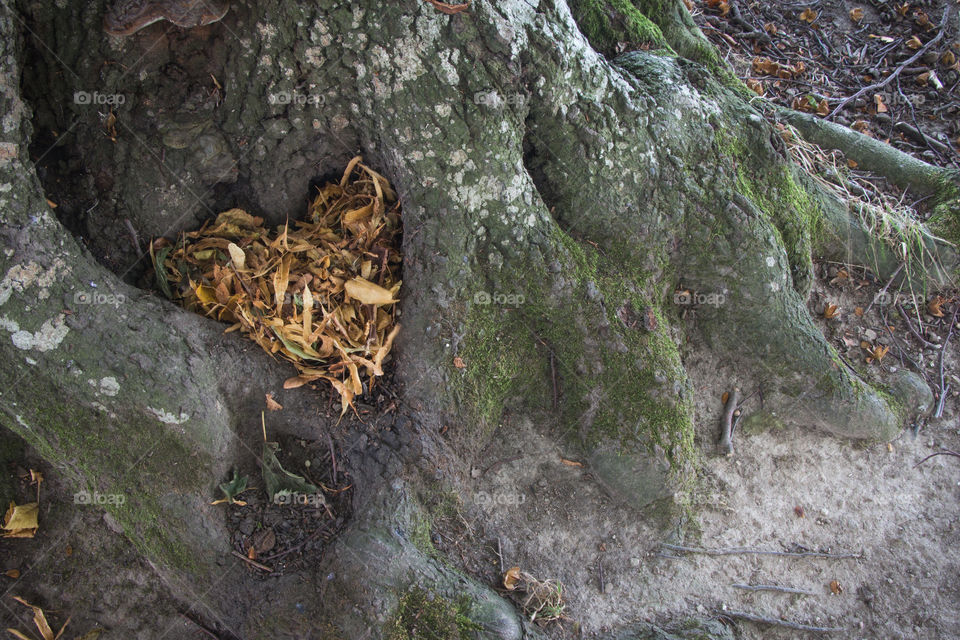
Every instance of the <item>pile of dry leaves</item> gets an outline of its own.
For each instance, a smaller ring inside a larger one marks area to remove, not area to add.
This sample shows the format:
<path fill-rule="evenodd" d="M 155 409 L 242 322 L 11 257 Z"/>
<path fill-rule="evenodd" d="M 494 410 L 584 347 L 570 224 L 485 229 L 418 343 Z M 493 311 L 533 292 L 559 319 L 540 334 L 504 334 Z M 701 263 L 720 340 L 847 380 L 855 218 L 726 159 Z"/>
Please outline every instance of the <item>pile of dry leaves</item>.
<path fill-rule="evenodd" d="M 339 184 L 326 183 L 310 206 L 308 219 L 279 227 L 272 233 L 262 226 L 264 221 L 237 208 L 226 211 L 197 231 L 182 234 L 175 245 L 162 237 L 150 246 L 159 285 L 166 295 L 189 309 L 232 325 L 226 331 L 240 330 L 270 354 L 279 355 L 294 364 L 300 374 L 285 383 L 287 389 L 323 379 L 340 392 L 343 413 L 383 372 L 382 366 L 400 327 L 396 322 L 401 263 L 398 245 L 401 231 L 399 202 L 388 181 L 355 158 L 349 163 Z"/>

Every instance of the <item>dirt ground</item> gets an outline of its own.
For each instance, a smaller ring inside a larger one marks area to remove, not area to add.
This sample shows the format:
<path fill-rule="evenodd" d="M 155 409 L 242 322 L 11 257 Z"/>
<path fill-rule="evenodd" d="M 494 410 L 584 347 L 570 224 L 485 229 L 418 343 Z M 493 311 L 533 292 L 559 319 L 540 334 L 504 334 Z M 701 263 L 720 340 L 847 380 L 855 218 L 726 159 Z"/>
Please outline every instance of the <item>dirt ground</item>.
<path fill-rule="evenodd" d="M 548 626 L 555 637 L 589 637 L 629 621 L 665 622 L 689 617 L 716 616 L 733 623 L 724 613 L 738 611 L 820 627 L 843 628 L 837 638 L 957 638 L 960 631 L 960 508 L 960 459 L 940 455 L 916 466 L 924 457 L 944 449 L 960 450 L 956 393 L 946 402 L 942 418 L 923 424 L 915 436 L 909 429 L 891 444 L 858 445 L 819 433 L 790 430 L 735 435 L 735 456 L 721 456 L 715 446 L 723 403 L 711 391 L 740 383 L 747 393 L 761 376 L 726 370 L 722 362 L 686 361 L 697 390 L 698 438 L 705 458 L 694 503 L 695 518 L 664 534 L 619 505 L 595 482 L 587 467 L 570 466 L 569 453 L 557 448 L 555 435 L 535 432 L 531 421 L 513 416 L 501 428 L 503 437 L 476 459 L 472 494 L 464 495 L 464 521 L 448 520 L 438 534 L 440 545 L 467 569 L 497 585 L 502 555 L 504 567 L 518 566 L 538 579 L 563 582 L 570 620 Z M 843 336 L 879 329 L 881 317 L 876 306 L 861 318 L 852 313 L 858 303 L 868 304 L 881 286 L 861 286 L 854 280 L 829 285 L 835 276 L 821 280 L 810 305 L 826 296 L 850 307 L 848 319 L 823 320 L 843 351 Z M 660 546 L 662 540 L 689 547 L 854 554 L 860 558 L 791 557 L 740 553 L 718 556 L 678 552 Z M 737 638 L 794 638 L 806 632 L 763 625 L 737 623 Z M 960 347 L 951 341 L 944 361 L 947 379 L 960 389 L 960 380 L 952 373 Z M 880 378 L 896 373 L 901 365 L 892 351 L 872 372 Z M 805 594 L 744 590 L 736 584 L 780 586 L 810 592 Z M 891 322 L 907 353 L 916 353 L 901 317 Z M 862 353 L 854 366 L 866 366 L 867 351 L 857 344 Z M 824 264 L 819 271 L 828 277 L 837 267 Z M 937 319 L 924 313 L 925 323 Z"/>

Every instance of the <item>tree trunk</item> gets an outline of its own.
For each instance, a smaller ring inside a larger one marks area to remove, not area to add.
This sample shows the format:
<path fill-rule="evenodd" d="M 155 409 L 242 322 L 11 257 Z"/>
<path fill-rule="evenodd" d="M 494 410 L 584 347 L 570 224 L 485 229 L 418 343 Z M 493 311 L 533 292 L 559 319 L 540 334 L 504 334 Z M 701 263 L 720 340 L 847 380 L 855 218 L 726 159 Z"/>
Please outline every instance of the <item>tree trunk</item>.
<path fill-rule="evenodd" d="M 790 163 L 782 141 L 721 64 L 679 2 L 638 2 L 606 27 L 586 24 L 622 2 L 478 0 L 451 16 L 426 3 L 242 3 L 216 23 L 185 30 L 160 21 L 124 38 L 103 33 L 104 2 L 23 3 L 0 8 L 4 126 L 0 146 L 0 208 L 7 249 L 0 258 L 3 423 L 86 488 L 129 497 L 112 515 L 165 579 L 189 589 L 214 618 L 241 637 L 361 637 L 366 628 L 379 635 L 412 584 L 428 584 L 446 598 L 465 593 L 490 637 L 515 638 L 538 634 L 503 599 L 416 544 L 418 474 L 398 463 L 358 469 L 357 515 L 328 558 L 299 584 L 282 582 L 268 602 L 319 593 L 296 623 L 269 616 L 266 602 L 221 598 L 246 580 L 229 551 L 222 512 L 208 505 L 231 466 L 257 456 L 262 398 L 292 373 L 246 342 L 134 285 L 149 283 L 145 239 L 191 229 L 220 210 L 238 205 L 275 223 L 301 215 L 311 183 L 336 173 L 357 153 L 390 180 L 401 196 L 404 231 L 403 327 L 392 366 L 421 444 L 418 467 L 437 469 L 456 488 L 501 425 L 510 430 L 520 415 L 566 450 L 578 451 L 598 483 L 661 530 L 670 525 L 691 491 L 702 442 L 713 442 L 720 389 L 714 379 L 691 379 L 685 362 L 697 361 L 735 374 L 738 387 L 762 390 L 763 404 L 748 418 L 754 425 L 812 427 L 842 437 L 884 440 L 896 436 L 908 409 L 845 367 L 806 309 L 814 255 L 842 255 L 893 273 L 897 259 L 839 202 Z M 290 392 L 270 427 L 307 438 L 313 432 L 315 396 Z M 616 51 L 617 25 L 659 47 L 605 59 Z M 953 273 L 954 256 L 933 240 L 926 255 Z"/>

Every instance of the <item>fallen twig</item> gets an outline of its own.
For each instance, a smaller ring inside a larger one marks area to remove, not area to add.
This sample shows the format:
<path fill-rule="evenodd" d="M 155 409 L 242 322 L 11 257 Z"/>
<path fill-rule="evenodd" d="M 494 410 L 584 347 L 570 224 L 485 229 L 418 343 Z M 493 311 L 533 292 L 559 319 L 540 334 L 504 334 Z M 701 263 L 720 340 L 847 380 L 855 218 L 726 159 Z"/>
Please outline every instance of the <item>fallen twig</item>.
<path fill-rule="evenodd" d="M 271 572 L 275 571 L 270 567 L 255 561 L 236 551 L 232 549 L 231 553 L 236 557 L 244 561 L 254 567 L 264 571 Z"/>
<path fill-rule="evenodd" d="M 912 322 L 907 314 L 900 304 L 896 304 L 895 306 L 905 321 L 908 329 L 914 337 L 922 343 L 924 347 L 933 348 L 939 348 L 939 346 L 924 339 L 913 326 Z"/>
<path fill-rule="evenodd" d="M 774 625 L 796 630 L 816 632 L 839 632 L 844 630 L 843 628 L 833 627 L 820 627 L 793 622 L 781 619 L 762 616 L 745 612 L 735 611 L 723 611 L 718 615 L 764 624 Z"/>
<path fill-rule="evenodd" d="M 788 587 L 784 587 L 773 585 L 751 585 L 735 583 L 731 587 L 752 591 L 772 591 L 792 594 L 811 595 L 818 595 L 817 593 L 810 591 Z"/>
<path fill-rule="evenodd" d="M 939 396 L 933 418 L 939 419 L 942 415 L 945 400 L 949 389 L 949 385 L 945 384 L 944 375 L 944 356 L 947 345 L 954 332 L 958 311 L 960 311 L 960 303 L 957 303 L 951 316 L 949 328 L 940 350 L 938 360 L 939 382 Z"/>
<path fill-rule="evenodd" d="M 890 277 L 884 286 L 873 298 L 870 303 L 866 308 L 863 313 L 864 316 L 869 312 L 872 307 L 881 297 L 885 297 L 887 291 L 899 273 L 901 272 L 905 265 L 905 263 L 901 263 Z"/>
<path fill-rule="evenodd" d="M 726 456 L 733 456 L 732 434 L 733 426 L 733 416 L 739 400 L 740 389 L 735 387 L 728 397 L 721 420 L 721 436 L 719 445 Z"/>
<path fill-rule="evenodd" d="M 924 458 L 913 467 L 915 468 L 921 465 L 928 460 L 934 457 L 944 455 L 960 458 L 960 453 L 950 450 L 944 450 L 929 455 Z"/>
<path fill-rule="evenodd" d="M 848 552 L 840 553 L 812 552 L 790 552 L 742 547 L 709 549 L 697 547 L 690 547 L 665 543 L 660 543 L 664 548 L 677 551 L 710 555 L 735 555 L 739 554 L 766 555 L 789 557 L 814 557 L 840 559 L 861 559 L 865 556 L 861 553 L 852 553 Z"/>

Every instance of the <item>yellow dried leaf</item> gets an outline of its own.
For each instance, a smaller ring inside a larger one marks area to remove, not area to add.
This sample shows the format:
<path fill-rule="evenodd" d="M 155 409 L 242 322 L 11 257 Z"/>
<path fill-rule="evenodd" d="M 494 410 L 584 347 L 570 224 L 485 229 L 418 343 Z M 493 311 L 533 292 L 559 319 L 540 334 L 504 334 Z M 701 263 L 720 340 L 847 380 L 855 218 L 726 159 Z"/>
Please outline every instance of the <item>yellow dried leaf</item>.
<path fill-rule="evenodd" d="M 849 13 L 850 20 L 856 23 L 860 22 L 863 18 L 865 13 L 863 8 L 859 7 L 850 10 Z"/>
<path fill-rule="evenodd" d="M 217 300 L 216 291 L 214 287 L 203 285 L 198 285 L 195 290 L 195 295 L 200 302 L 206 305 L 214 305 L 218 303 Z"/>
<path fill-rule="evenodd" d="M 19 578 L 21 574 L 19 570 L 15 569 L 10 569 L 6 571 L 3 574 L 10 578 L 15 579 Z"/>
<path fill-rule="evenodd" d="M 843 588 L 841 584 L 836 580 L 832 580 L 829 585 L 831 591 L 834 595 L 838 595 L 843 592 Z"/>
<path fill-rule="evenodd" d="M 348 295 L 352 298 L 357 300 L 363 304 L 385 305 L 396 302 L 390 291 L 374 283 L 358 277 L 344 283 L 344 287 Z"/>
<path fill-rule="evenodd" d="M 916 50 L 923 46 L 923 42 L 916 36 L 912 36 L 911 38 L 907 40 L 906 45 L 908 47 L 911 49 Z"/>
<path fill-rule="evenodd" d="M 824 310 L 823 314 L 826 319 L 831 319 L 835 318 L 838 314 L 840 310 L 839 305 L 831 304 L 827 304 Z"/>
<path fill-rule="evenodd" d="M 861 317 L 865 314 L 863 308 L 859 306 L 855 308 L 854 312 L 857 317 Z"/>
<path fill-rule="evenodd" d="M 515 566 L 507 570 L 504 574 L 503 581 L 504 587 L 508 590 L 515 590 L 521 579 L 520 574 L 520 568 Z"/>
<path fill-rule="evenodd" d="M 47 621 L 42 608 L 31 604 L 21 597 L 13 596 L 14 600 L 30 608 L 34 614 L 34 623 L 44 640 L 54 640 L 54 634 Z"/>
<path fill-rule="evenodd" d="M 11 534 L 14 532 L 26 530 L 36 530 L 38 527 L 38 503 L 31 503 L 20 505 L 11 502 L 4 519 L 3 529 L 12 533 L 4 535 L 7 537 L 22 537 Z"/>
<path fill-rule="evenodd" d="M 567 466 L 576 467 L 583 467 L 583 463 L 577 461 L 569 460 L 561 457 L 561 463 Z"/>
<path fill-rule="evenodd" d="M 800 20 L 811 24 L 817 20 L 818 16 L 818 12 L 814 11 L 813 9 L 808 7 L 800 14 Z"/>
<path fill-rule="evenodd" d="M 454 366 L 458 369 L 463 369 L 467 366 L 466 365 L 460 356 L 455 356 L 453 362 Z"/>

